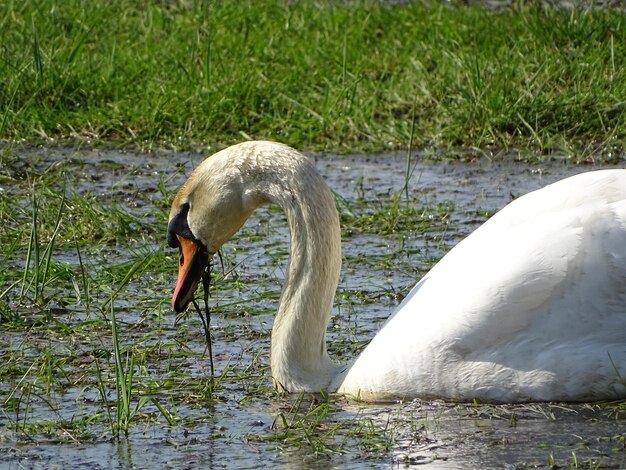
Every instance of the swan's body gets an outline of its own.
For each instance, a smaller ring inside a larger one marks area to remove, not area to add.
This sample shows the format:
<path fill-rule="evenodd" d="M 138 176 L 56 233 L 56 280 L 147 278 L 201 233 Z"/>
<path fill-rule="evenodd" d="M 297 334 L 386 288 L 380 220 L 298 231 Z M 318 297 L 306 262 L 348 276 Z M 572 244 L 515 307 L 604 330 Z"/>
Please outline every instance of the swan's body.
<path fill-rule="evenodd" d="M 509 402 L 558 400 L 575 401 L 626 398 L 626 170 L 602 170 L 571 177 L 517 199 L 450 251 L 415 287 L 360 356 L 349 365 L 335 365 L 326 352 L 325 333 L 340 272 L 340 236 L 338 216 L 330 190 L 307 158 L 285 145 L 267 142 L 250 142 L 233 146 L 204 161 L 180 190 L 171 208 L 168 238 L 171 246 L 181 246 L 181 264 L 173 304 L 178 312 L 188 305 L 207 258 L 239 229 L 260 204 L 277 203 L 286 213 L 291 233 L 291 251 L 287 275 L 272 333 L 271 358 L 272 377 L 279 388 L 289 392 L 308 391 L 339 392 L 370 401 L 420 397 Z"/>

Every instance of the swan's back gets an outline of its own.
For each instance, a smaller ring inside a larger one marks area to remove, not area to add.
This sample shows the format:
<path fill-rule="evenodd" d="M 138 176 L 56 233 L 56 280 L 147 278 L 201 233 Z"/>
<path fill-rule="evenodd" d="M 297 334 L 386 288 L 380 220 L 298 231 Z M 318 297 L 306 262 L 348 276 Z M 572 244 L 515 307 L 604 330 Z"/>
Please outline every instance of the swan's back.
<path fill-rule="evenodd" d="M 454 248 L 417 284 L 385 326 L 348 371 L 340 390 L 368 399 L 425 396 L 503 401 L 550 400 L 588 400 L 624 397 L 626 393 L 620 374 L 626 378 L 626 170 L 605 170 L 581 174 L 558 182 L 515 200 Z"/>

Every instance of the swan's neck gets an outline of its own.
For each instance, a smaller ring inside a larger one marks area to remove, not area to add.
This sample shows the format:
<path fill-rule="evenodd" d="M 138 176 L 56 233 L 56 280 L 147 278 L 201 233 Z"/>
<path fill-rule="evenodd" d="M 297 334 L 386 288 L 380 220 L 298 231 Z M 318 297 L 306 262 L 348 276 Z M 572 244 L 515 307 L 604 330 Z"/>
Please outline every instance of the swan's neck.
<path fill-rule="evenodd" d="M 272 375 L 277 388 L 290 392 L 327 390 L 331 381 L 337 374 L 338 368 L 328 356 L 325 337 L 339 276 L 341 262 L 339 221 L 333 197 L 325 182 L 314 169 L 311 162 L 306 161 L 296 169 L 290 167 L 286 173 L 269 184 L 265 183 L 264 194 L 268 200 L 280 206 L 286 214 L 291 234 L 291 246 L 286 278 L 273 328 L 271 342 L 271 361 Z"/>

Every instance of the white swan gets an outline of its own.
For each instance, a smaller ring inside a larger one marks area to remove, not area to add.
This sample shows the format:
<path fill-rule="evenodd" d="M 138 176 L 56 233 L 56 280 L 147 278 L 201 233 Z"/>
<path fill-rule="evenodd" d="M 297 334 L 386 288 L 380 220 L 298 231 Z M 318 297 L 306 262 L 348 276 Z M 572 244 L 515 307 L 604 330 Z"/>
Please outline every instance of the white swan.
<path fill-rule="evenodd" d="M 275 203 L 285 211 L 291 234 L 291 248 L 286 277 L 271 337 L 271 371 L 276 386 L 285 391 L 338 392 L 369 401 L 424 397 L 505 402 L 598 400 L 626 398 L 626 170 L 595 171 L 568 178 L 515 200 L 459 244 L 421 279 L 361 355 L 348 365 L 337 365 L 327 355 L 325 335 L 340 270 L 340 228 L 333 196 L 310 160 L 286 145 L 268 142 L 245 142 L 220 151 L 200 164 L 175 196 L 170 213 L 167 242 L 181 251 L 179 274 L 172 302 L 175 311 L 182 311 L 190 301 L 209 257 L 239 230 L 251 213 L 262 204 Z"/>

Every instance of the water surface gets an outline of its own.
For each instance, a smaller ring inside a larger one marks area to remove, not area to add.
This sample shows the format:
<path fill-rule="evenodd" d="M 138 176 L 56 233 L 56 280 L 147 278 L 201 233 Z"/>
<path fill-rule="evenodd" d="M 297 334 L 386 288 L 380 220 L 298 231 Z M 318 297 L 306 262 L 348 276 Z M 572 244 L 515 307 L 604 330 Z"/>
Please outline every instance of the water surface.
<path fill-rule="evenodd" d="M 155 397 L 176 419 L 171 426 L 151 403 L 143 408 L 126 439 L 112 439 L 93 361 L 101 362 L 110 400 L 114 398 L 110 332 L 88 329 L 89 322 L 107 314 L 105 307 L 88 311 L 78 303 L 59 309 L 57 321 L 83 333 L 64 334 L 34 321 L 31 329 L 3 329 L 0 354 L 23 368 L 23 376 L 3 378 L 0 384 L 0 466 L 4 468 L 307 468 L 373 468 L 421 466 L 427 468 L 526 468 L 549 465 L 618 468 L 626 466 L 625 447 L 626 425 L 622 411 L 593 404 L 539 404 L 500 406 L 420 401 L 370 406 L 333 397 L 329 404 L 310 397 L 277 397 L 271 390 L 269 375 L 269 333 L 285 270 L 288 236 L 283 215 L 269 208 L 259 211 L 223 250 L 228 277 L 211 292 L 215 308 L 212 323 L 216 373 L 228 372 L 213 396 L 200 393 L 210 374 L 199 321 L 194 313 L 175 327 L 168 303 L 174 285 L 177 253 L 164 249 L 167 212 L 167 200 L 201 159 L 200 155 L 165 152 L 147 155 L 95 150 L 31 149 L 18 153 L 10 178 L 1 179 L 0 196 L 26 208 L 30 203 L 30 174 L 55 176 L 50 185 L 70 195 L 93 196 L 130 217 L 130 235 L 83 251 L 83 262 L 93 273 L 106 272 L 134 258 L 161 259 L 133 279 L 115 301 L 124 348 L 147 352 L 137 371 L 138 393 Z M 343 221 L 343 269 L 328 337 L 331 354 L 345 361 L 358 352 L 391 313 L 404 293 L 448 250 L 511 199 L 567 176 L 596 168 L 554 160 L 533 166 L 514 161 L 428 162 L 416 156 L 410 167 L 407 203 L 405 193 L 406 159 L 399 155 L 317 156 L 312 157 L 336 194 Z M 44 352 L 60 359 L 77 356 L 84 358 L 84 370 L 73 359 L 56 386 L 42 393 L 29 366 Z M 79 263 L 75 249 L 56 250 L 54 259 L 75 269 Z M 41 313 L 16 302 L 16 292 L 7 294 L 16 313 L 32 319 Z M 24 251 L 16 251 L 7 262 L 7 268 L 22 272 L 25 260 Z M 104 288 L 94 291 L 94 304 L 105 305 L 108 291 Z M 31 428 L 19 424 L 51 423 L 51 429 Z M 71 290 L 70 286 L 51 286 L 50 290 Z"/>

